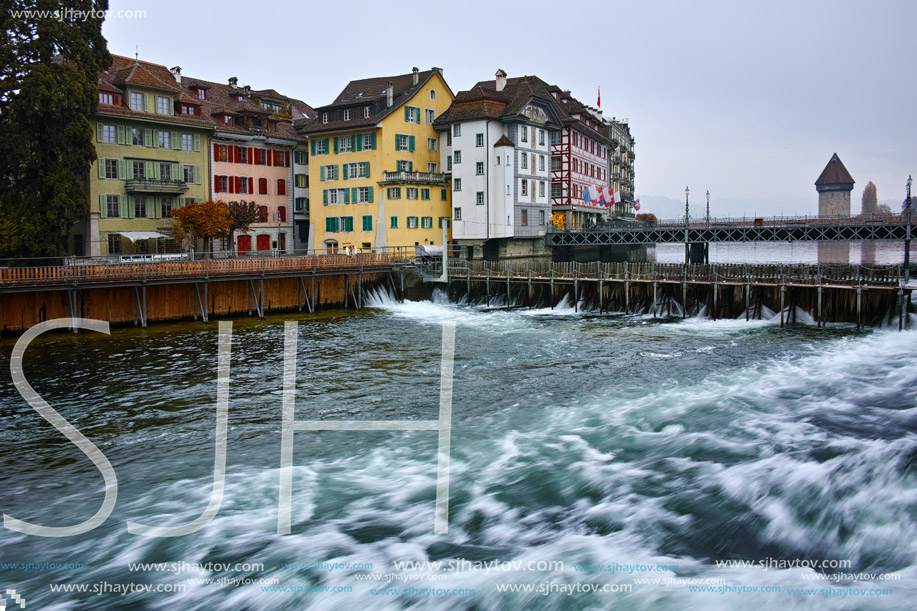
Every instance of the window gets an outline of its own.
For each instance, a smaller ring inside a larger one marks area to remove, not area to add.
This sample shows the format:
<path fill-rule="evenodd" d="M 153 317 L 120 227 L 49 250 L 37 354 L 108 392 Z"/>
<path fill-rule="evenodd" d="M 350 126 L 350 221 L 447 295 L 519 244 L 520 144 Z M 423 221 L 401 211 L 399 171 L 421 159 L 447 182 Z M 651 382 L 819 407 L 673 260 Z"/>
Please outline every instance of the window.
<path fill-rule="evenodd" d="M 552 198 L 563 197 L 563 189 L 561 184 L 552 183 L 551 190 L 551 194 Z"/>
<path fill-rule="evenodd" d="M 484 145 L 484 135 L 483 133 L 480 133 L 476 134 L 476 146 L 479 147 L 483 147 Z"/>
<path fill-rule="evenodd" d="M 432 124 L 435 118 L 435 111 L 432 109 L 425 109 L 425 120 L 426 124 Z"/>
<path fill-rule="evenodd" d="M 215 145 L 215 161 L 220 162 L 224 162 L 228 161 L 228 149 L 227 145 Z"/>
<path fill-rule="evenodd" d="M 386 196 L 388 200 L 401 199 L 401 187 L 388 187 Z"/>
<path fill-rule="evenodd" d="M 373 143 L 374 137 L 373 139 L 374 134 L 366 134 L 362 135 L 362 139 L 363 137 L 362 144 L 362 150 L 370 150 L 375 148 Z"/>
<path fill-rule="evenodd" d="M 344 112 L 344 121 L 349 121 L 351 118 L 351 110 L 349 109 L 345 109 Z"/>
<path fill-rule="evenodd" d="M 408 172 L 412 171 L 412 162 L 405 160 L 399 160 L 396 162 L 397 172 Z"/>
<path fill-rule="evenodd" d="M 313 141 L 315 144 L 315 154 L 320 155 L 327 154 L 327 139 L 321 139 Z"/>
<path fill-rule="evenodd" d="M 543 129 L 539 129 L 538 133 L 539 135 L 539 145 L 545 145 L 545 132 Z"/>
<path fill-rule="evenodd" d="M 116 143 L 116 127 L 113 125 L 101 125 L 101 141 L 107 143 Z"/>
<path fill-rule="evenodd" d="M 460 137 L 461 135 L 461 124 L 455 124 L 453 127 L 453 131 L 452 133 L 454 137 Z"/>
<path fill-rule="evenodd" d="M 170 148 L 170 133 L 165 131 L 158 131 L 158 148 Z"/>
<path fill-rule="evenodd" d="M 231 126 L 233 125 L 233 117 L 229 115 L 223 115 L 223 119 L 225 124 Z"/>
<path fill-rule="evenodd" d="M 409 151 L 410 139 L 408 135 L 397 135 L 397 150 L 402 151 Z"/>
<path fill-rule="evenodd" d="M 172 180 L 172 163 L 160 163 L 160 179 L 167 182 Z"/>
<path fill-rule="evenodd" d="M 338 141 L 338 153 L 346 153 L 354 151 L 354 137 L 350 136 L 344 136 L 337 139 Z"/>
<path fill-rule="evenodd" d="M 326 165 L 321 167 L 320 172 L 320 180 L 334 180 L 338 179 L 338 165 Z"/>
<path fill-rule="evenodd" d="M 411 106 L 405 106 L 405 121 L 409 123 L 414 123 L 419 124 L 421 121 L 420 108 Z"/>
<path fill-rule="evenodd" d="M 373 222 L 372 224 L 373 217 L 370 215 L 362 215 L 362 231 L 372 231 L 373 227 Z"/>
<path fill-rule="evenodd" d="M 453 132 L 449 131 L 447 133 L 447 146 L 452 146 L 452 133 Z"/>
<path fill-rule="evenodd" d="M 528 224 L 528 210 L 526 209 L 522 209 L 521 212 L 521 225 L 523 226 L 527 226 Z"/>
<path fill-rule="evenodd" d="M 371 115 L 371 108 L 370 106 L 366 106 L 365 105 L 363 114 L 364 118 L 369 118 Z"/>
<path fill-rule="evenodd" d="M 441 201 L 447 201 L 448 193 L 447 189 L 441 189 Z"/>
<path fill-rule="evenodd" d="M 114 95 L 110 93 L 99 93 L 99 103 L 105 105 L 114 105 Z"/>
<path fill-rule="evenodd" d="M 115 218 L 120 217 L 120 197 L 117 195 L 106 195 L 106 212 L 108 217 L 113 217 Z"/>
<path fill-rule="evenodd" d="M 396 216 L 391 216 L 390 219 L 390 228 L 395 229 L 399 228 L 398 227 L 398 217 Z"/>
<path fill-rule="evenodd" d="M 308 211 L 308 198 L 303 197 L 299 197 L 294 199 L 294 212 L 300 213 Z"/>
<path fill-rule="evenodd" d="M 286 179 L 277 179 L 277 195 L 286 195 Z"/>
<path fill-rule="evenodd" d="M 294 151 L 294 163 L 298 165 L 308 165 L 308 153 L 305 151 Z"/>
<path fill-rule="evenodd" d="M 215 192 L 228 192 L 229 189 L 228 184 L 229 181 L 228 176 L 215 176 Z"/>
<path fill-rule="evenodd" d="M 545 225 L 545 210 L 540 210 L 539 213 L 539 224 L 543 226 Z"/>
<path fill-rule="evenodd" d="M 429 95 L 431 100 L 435 100 L 436 98 L 436 93 L 435 89 L 430 89 L 429 91 Z"/>
<path fill-rule="evenodd" d="M 430 200 L 430 189 L 428 188 L 422 188 L 420 191 L 422 201 L 423 200 Z"/>
<path fill-rule="evenodd" d="M 263 177 L 258 179 L 258 193 L 263 195 L 268 194 L 268 179 Z"/>
<path fill-rule="evenodd" d="M 136 180 L 141 180 L 146 177 L 145 172 L 146 164 L 142 161 L 132 161 L 132 178 Z"/>
<path fill-rule="evenodd" d="M 104 170 L 106 179 L 115 179 L 119 178 L 118 173 L 118 168 L 119 164 L 117 159 L 104 159 Z"/>
<path fill-rule="evenodd" d="M 120 234 L 108 234 L 108 250 L 109 254 L 117 254 L 121 253 L 121 238 Z"/>
<path fill-rule="evenodd" d="M 426 216 L 422 217 L 421 218 L 421 227 L 425 229 L 431 229 L 433 225 L 432 221 L 432 217 Z"/>
<path fill-rule="evenodd" d="M 436 173 L 437 171 L 437 163 L 433 162 L 428 162 L 428 167 L 427 169 L 428 173 Z"/>
<path fill-rule="evenodd" d="M 450 218 L 448 217 L 439 217 L 438 220 L 438 226 L 441 230 L 444 226 L 448 228 L 450 225 Z"/>
<path fill-rule="evenodd" d="M 436 138 L 428 138 L 428 151 L 432 152 L 436 152 L 437 150 L 437 144 L 438 142 Z"/>
<path fill-rule="evenodd" d="M 461 189 L 461 180 L 460 178 L 456 178 L 453 182 L 453 190 L 457 192 L 462 190 Z"/>
<path fill-rule="evenodd" d="M 520 153 L 520 169 L 528 169 L 528 155 L 524 153 Z"/>
<path fill-rule="evenodd" d="M 454 220 L 457 221 L 461 221 L 462 219 L 462 214 L 461 209 L 461 207 L 454 208 Z"/>
<path fill-rule="evenodd" d="M 286 206 L 278 206 L 277 213 L 277 220 L 282 223 L 288 222 L 287 221 Z"/>
<path fill-rule="evenodd" d="M 357 195 L 355 203 L 368 203 L 372 201 L 370 187 L 359 187 L 357 190 Z"/>
<path fill-rule="evenodd" d="M 206 99 L 206 90 L 202 88 L 197 88 L 196 91 L 196 95 L 201 99 Z"/>
<path fill-rule="evenodd" d="M 298 188 L 305 188 L 308 186 L 307 181 L 307 176 L 304 174 L 295 174 L 295 186 Z"/>
<path fill-rule="evenodd" d="M 137 146 L 144 146 L 144 132 L 142 128 L 131 128 L 131 141 L 132 145 Z"/>
<path fill-rule="evenodd" d="M 477 162 L 476 165 L 476 175 L 483 175 L 484 173 L 484 162 Z"/>
<path fill-rule="evenodd" d="M 528 128 L 525 126 L 520 126 L 519 128 L 520 130 L 521 142 L 528 142 Z"/>
<path fill-rule="evenodd" d="M 250 191 L 249 187 L 250 185 L 250 178 L 243 176 L 239 178 L 239 183 L 237 187 L 237 193 L 244 194 L 248 194 Z M 253 188 L 251 191 L 253 192 Z"/>
<path fill-rule="evenodd" d="M 184 182 L 189 183 L 195 183 L 195 167 L 190 165 L 183 165 L 183 178 Z"/>
<path fill-rule="evenodd" d="M 455 150 L 453 156 L 453 161 L 456 165 L 457 164 L 461 163 L 461 151 L 459 150 Z"/>
<path fill-rule="evenodd" d="M 236 163 L 240 163 L 249 164 L 249 151 L 248 147 L 236 147 L 235 160 Z"/>
<path fill-rule="evenodd" d="M 476 204 L 479 205 L 484 205 L 485 203 L 485 195 L 483 191 L 480 191 L 476 193 Z"/>
<path fill-rule="evenodd" d="M 521 182 L 521 195 L 523 196 L 527 196 L 528 194 L 528 181 L 524 179 Z"/>
<path fill-rule="evenodd" d="M 406 198 L 409 200 L 418 200 L 418 187 L 406 187 Z"/>
<path fill-rule="evenodd" d="M 329 122 L 329 114 L 328 112 L 324 112 L 323 114 L 322 112 L 322 121 L 325 125 L 326 124 Z"/>
<path fill-rule="evenodd" d="M 414 229 L 418 227 L 418 217 L 414 216 L 408 216 L 407 219 L 407 228 L 410 229 Z"/>
<path fill-rule="evenodd" d="M 539 171 L 545 171 L 546 167 L 545 155 L 540 155 L 539 158 Z"/>
<path fill-rule="evenodd" d="M 545 182 L 541 181 L 543 182 L 539 182 L 539 190 L 538 194 L 540 198 L 545 196 Z"/>
<path fill-rule="evenodd" d="M 452 155 L 448 155 L 447 158 L 447 166 L 446 171 L 448 172 L 452 170 L 453 162 Z"/>
<path fill-rule="evenodd" d="M 145 111 L 145 103 L 144 94 L 136 92 L 131 92 L 129 100 L 130 100 L 130 108 L 135 111 Z"/>
<path fill-rule="evenodd" d="M 500 156 L 496 156 L 495 159 L 495 165 L 499 166 L 501 162 L 500 161 Z"/>
<path fill-rule="evenodd" d="M 192 134 L 182 134 L 181 136 L 182 150 L 187 151 L 192 151 L 194 147 L 194 138 Z"/>
<path fill-rule="evenodd" d="M 134 216 L 138 218 L 144 218 L 147 216 L 146 201 L 146 197 L 134 197 Z"/>
<path fill-rule="evenodd" d="M 167 115 L 170 114 L 170 98 L 160 96 L 156 96 L 156 110 L 157 114 Z"/>
<path fill-rule="evenodd" d="M 163 218 L 168 218 L 173 207 L 174 198 L 162 198 L 160 205 L 160 216 Z"/>

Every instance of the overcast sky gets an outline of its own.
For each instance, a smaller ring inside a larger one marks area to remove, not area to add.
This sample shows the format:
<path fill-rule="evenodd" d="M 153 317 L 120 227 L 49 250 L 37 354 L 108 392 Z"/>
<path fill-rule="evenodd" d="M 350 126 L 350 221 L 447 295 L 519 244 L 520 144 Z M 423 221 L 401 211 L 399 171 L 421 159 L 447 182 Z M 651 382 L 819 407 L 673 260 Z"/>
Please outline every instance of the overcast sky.
<path fill-rule="evenodd" d="M 103 28 L 111 52 L 131 56 L 138 45 L 141 59 L 183 68 L 183 74 L 222 82 L 232 75 L 255 88 L 272 88 L 317 107 L 330 102 L 350 79 L 407 73 L 413 68 L 443 67 L 448 85 L 457 93 L 503 69 L 511 76 L 534 74 L 567 90 L 582 101 L 594 105 L 599 86 L 605 115 L 628 119 L 636 141 L 636 192 L 684 201 L 685 185 L 691 188 L 692 206 L 701 204 L 703 191 L 710 190 L 713 214 L 816 213 L 817 195 L 812 184 L 835 151 L 857 181 L 853 194 L 855 213 L 868 180 L 877 183 L 879 200 L 903 200 L 906 177 L 917 170 L 917 92 L 914 69 L 917 56 L 917 1 L 860 1 L 612 1 L 596 2 L 528 0 L 517 4 L 475 0 L 448 3 L 398 2 L 292 2 L 285 0 L 254 2 L 110 0 L 111 10 L 146 10 L 145 19 L 108 19 Z"/>

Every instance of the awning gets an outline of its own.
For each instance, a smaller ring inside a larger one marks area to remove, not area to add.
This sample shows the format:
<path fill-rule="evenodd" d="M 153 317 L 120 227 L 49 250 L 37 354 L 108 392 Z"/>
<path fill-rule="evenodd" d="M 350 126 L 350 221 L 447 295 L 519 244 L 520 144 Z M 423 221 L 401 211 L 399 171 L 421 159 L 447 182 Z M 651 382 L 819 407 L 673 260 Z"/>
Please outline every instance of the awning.
<path fill-rule="evenodd" d="M 169 238 L 170 237 L 157 232 L 147 231 L 145 232 L 142 231 L 138 232 L 117 232 L 122 236 L 132 241 L 147 239 Z"/>

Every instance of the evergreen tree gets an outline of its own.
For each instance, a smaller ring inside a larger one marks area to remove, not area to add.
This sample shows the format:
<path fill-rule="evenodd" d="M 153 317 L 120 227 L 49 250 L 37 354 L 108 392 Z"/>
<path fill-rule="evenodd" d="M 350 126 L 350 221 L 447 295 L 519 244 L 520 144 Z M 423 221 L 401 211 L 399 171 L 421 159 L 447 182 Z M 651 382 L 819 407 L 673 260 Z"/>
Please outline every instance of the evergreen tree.
<path fill-rule="evenodd" d="M 65 254 L 69 233 L 75 223 L 86 218 L 89 210 L 87 183 L 90 167 L 96 156 L 90 118 L 96 110 L 98 73 L 108 67 L 112 60 L 100 30 L 108 0 L 0 0 L 0 19 L 4 23 L 0 44 L 0 256 L 9 257 L 51 256 Z"/>

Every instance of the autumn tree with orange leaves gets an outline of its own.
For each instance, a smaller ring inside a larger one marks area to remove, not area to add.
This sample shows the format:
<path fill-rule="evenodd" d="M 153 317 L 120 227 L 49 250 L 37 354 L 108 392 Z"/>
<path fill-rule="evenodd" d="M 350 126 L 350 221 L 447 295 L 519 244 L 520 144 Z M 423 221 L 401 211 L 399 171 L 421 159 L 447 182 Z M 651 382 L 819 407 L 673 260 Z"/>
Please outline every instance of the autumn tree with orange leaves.
<path fill-rule="evenodd" d="M 228 235 L 232 221 L 226 204 L 221 201 L 207 201 L 200 203 L 192 203 L 180 208 L 171 211 L 170 215 L 178 219 L 183 229 L 204 240 L 205 257 L 209 257 L 211 250 L 211 243 L 214 238 L 221 238 Z"/>

